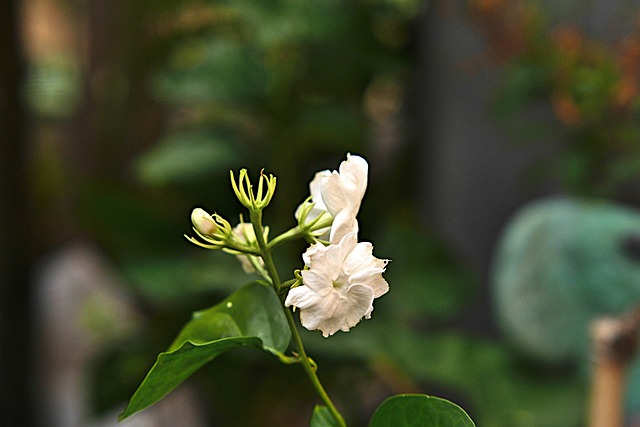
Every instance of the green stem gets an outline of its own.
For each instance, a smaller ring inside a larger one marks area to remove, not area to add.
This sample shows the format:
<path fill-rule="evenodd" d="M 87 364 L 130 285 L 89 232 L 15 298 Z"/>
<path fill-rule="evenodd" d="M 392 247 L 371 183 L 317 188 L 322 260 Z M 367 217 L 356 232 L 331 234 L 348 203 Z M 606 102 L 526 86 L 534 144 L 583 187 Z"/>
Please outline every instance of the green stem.
<path fill-rule="evenodd" d="M 281 285 L 281 283 L 271 255 L 271 252 L 264 237 L 262 223 L 262 210 L 256 210 L 250 209 L 250 218 L 254 231 L 266 269 L 272 281 L 275 290 L 278 291 Z"/>
<path fill-rule="evenodd" d="M 283 306 L 296 348 L 297 348 L 302 366 L 317 392 L 337 422 L 339 426 L 346 427 L 346 424 L 342 416 L 333 403 L 321 383 L 316 373 L 316 370 L 312 367 L 303 345 L 302 341 L 291 312 L 288 308 Z"/>
<path fill-rule="evenodd" d="M 296 239 L 305 238 L 309 241 L 308 236 L 314 231 L 331 226 L 333 218 L 329 216 L 321 221 L 316 220 L 310 225 L 306 225 L 302 227 L 298 225 L 277 236 L 268 242 L 268 246 L 271 250 L 276 246 L 287 241 L 296 240 Z"/>
<path fill-rule="evenodd" d="M 331 400 L 321 383 L 305 351 L 301 338 L 290 310 L 282 304 L 292 335 L 293 340 L 298 352 L 299 358 L 303 368 L 317 392 L 337 422 L 339 426 L 346 427 L 345 421 Z M 266 269 L 271 279 L 274 291 L 278 294 L 282 285 L 273 261 L 270 248 L 264 238 L 262 223 L 262 210 L 250 210 L 250 217 L 258 244 L 261 250 Z"/>
<path fill-rule="evenodd" d="M 298 239 L 304 236 L 304 231 L 298 226 L 296 226 L 279 235 L 273 239 L 269 241 L 268 246 L 271 249 L 278 245 L 287 241 Z"/>

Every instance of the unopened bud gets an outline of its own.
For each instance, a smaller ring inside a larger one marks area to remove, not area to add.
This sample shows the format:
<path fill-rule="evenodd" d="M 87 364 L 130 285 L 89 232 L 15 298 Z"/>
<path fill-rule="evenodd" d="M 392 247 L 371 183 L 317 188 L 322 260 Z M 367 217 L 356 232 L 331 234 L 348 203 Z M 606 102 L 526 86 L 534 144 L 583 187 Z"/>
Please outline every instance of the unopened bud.
<path fill-rule="evenodd" d="M 201 208 L 196 208 L 192 211 L 191 218 L 192 224 L 199 233 L 205 236 L 212 236 L 218 231 L 219 227 L 214 220 L 211 215 Z"/>

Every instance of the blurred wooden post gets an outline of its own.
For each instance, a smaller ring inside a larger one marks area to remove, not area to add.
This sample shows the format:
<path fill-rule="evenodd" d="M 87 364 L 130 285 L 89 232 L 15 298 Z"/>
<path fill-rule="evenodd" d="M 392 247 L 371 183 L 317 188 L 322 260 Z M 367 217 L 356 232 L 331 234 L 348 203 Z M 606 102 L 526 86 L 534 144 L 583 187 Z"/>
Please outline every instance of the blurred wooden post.
<path fill-rule="evenodd" d="M 620 317 L 614 318 L 609 317 L 596 319 L 592 324 L 591 333 L 594 361 L 592 380 L 591 397 L 589 411 L 589 427 L 622 427 L 624 423 L 624 395 L 629 363 L 635 355 L 637 350 L 637 337 L 640 326 L 640 306 Z"/>

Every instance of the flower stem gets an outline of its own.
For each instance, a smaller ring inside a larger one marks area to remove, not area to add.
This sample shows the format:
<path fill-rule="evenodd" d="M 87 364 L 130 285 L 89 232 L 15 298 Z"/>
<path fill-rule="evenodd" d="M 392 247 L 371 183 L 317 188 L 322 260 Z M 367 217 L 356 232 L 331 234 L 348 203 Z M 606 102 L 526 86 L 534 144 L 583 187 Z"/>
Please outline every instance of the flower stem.
<path fill-rule="evenodd" d="M 337 422 L 339 426 L 346 427 L 345 421 L 331 400 L 321 383 L 307 355 L 291 311 L 283 304 L 282 306 L 290 328 L 295 346 L 298 352 L 299 359 L 303 368 L 320 397 Z M 270 248 L 264 238 L 262 223 L 262 211 L 250 209 L 250 217 L 265 266 L 272 283 L 274 291 L 278 294 L 282 285 L 273 261 Z"/>
<path fill-rule="evenodd" d="M 271 255 L 271 252 L 264 237 L 262 222 L 262 211 L 259 209 L 254 210 L 250 208 L 250 218 L 263 260 L 268 274 L 271 279 L 273 287 L 277 292 L 281 284 L 276 268 Z"/>
<path fill-rule="evenodd" d="M 283 306 L 292 334 L 295 345 L 298 351 L 300 360 L 303 368 L 317 392 L 340 427 L 346 427 L 346 424 L 342 416 L 333 403 L 321 383 L 313 366 L 312 367 L 303 345 L 302 341 L 291 312 L 288 308 Z"/>
<path fill-rule="evenodd" d="M 298 226 L 296 226 L 274 238 L 269 241 L 268 246 L 271 249 L 280 244 L 290 240 L 294 240 L 300 238 L 304 236 L 304 231 Z"/>

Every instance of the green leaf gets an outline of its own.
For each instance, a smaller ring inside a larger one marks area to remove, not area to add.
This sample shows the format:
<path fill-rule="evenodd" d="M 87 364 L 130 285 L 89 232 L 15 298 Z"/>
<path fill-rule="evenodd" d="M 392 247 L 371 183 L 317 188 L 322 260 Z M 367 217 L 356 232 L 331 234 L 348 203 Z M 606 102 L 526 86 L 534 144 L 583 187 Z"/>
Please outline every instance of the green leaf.
<path fill-rule="evenodd" d="M 440 398 L 424 395 L 406 394 L 404 395 L 397 395 L 387 399 L 379 406 L 370 422 L 369 427 L 441 427 L 476 427 L 464 410 L 455 404 Z"/>
<path fill-rule="evenodd" d="M 339 425 L 327 407 L 319 405 L 315 406 L 312 417 L 310 423 L 310 427 L 339 427 Z"/>
<path fill-rule="evenodd" d="M 160 354 L 156 362 L 134 394 L 125 410 L 120 416 L 121 420 L 157 402 L 200 368 L 222 353 L 241 346 L 251 346 L 261 348 L 277 356 L 282 356 L 289 344 L 291 336 L 279 299 L 270 287 L 256 283 L 251 283 L 236 292 L 220 303 L 208 309 L 194 313 L 192 320 L 185 325 L 167 351 Z"/>
<path fill-rule="evenodd" d="M 192 320 L 185 325 L 170 347 L 170 351 L 179 347 L 187 340 L 197 344 L 207 343 L 218 339 L 237 336 L 242 337 L 260 337 L 264 349 L 278 356 L 287 349 L 291 338 L 290 330 L 279 299 L 270 287 L 254 282 L 242 288 L 214 307 L 194 313 Z"/>

